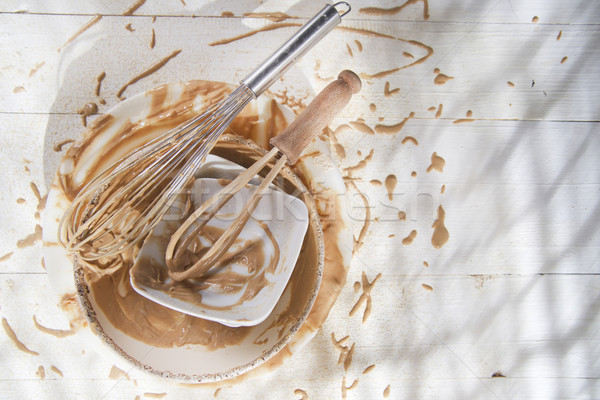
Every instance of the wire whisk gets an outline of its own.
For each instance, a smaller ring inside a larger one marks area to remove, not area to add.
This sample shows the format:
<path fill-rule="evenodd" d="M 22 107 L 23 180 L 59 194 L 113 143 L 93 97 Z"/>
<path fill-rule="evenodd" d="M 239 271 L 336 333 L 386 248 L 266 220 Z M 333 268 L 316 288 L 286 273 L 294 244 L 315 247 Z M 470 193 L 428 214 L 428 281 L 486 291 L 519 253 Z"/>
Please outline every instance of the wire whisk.
<path fill-rule="evenodd" d="M 270 57 L 244 79 L 239 87 L 223 100 L 208 107 L 202 114 L 167 132 L 137 149 L 114 164 L 92 180 L 79 192 L 60 222 L 58 240 L 71 252 L 76 253 L 84 260 L 96 260 L 123 252 L 143 239 L 156 225 L 168 211 L 178 195 L 182 194 L 206 156 L 211 150 L 222 133 L 245 106 L 262 93 L 275 81 L 300 57 L 337 25 L 351 8 L 345 1 L 332 5 L 327 5 Z M 335 8 L 341 6 L 348 8 L 342 12 Z"/>

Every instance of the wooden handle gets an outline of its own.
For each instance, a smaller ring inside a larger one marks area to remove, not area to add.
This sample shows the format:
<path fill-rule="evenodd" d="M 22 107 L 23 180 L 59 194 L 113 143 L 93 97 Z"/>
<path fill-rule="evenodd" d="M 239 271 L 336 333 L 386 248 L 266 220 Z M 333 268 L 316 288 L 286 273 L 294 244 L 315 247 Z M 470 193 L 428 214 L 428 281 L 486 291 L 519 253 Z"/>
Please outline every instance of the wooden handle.
<path fill-rule="evenodd" d="M 294 164 L 297 160 L 304 149 L 312 140 L 317 135 L 330 123 L 334 116 L 344 108 L 354 94 L 360 91 L 362 83 L 359 77 L 353 71 L 345 70 L 338 75 L 338 79 L 331 83 L 320 92 L 309 105 L 305 111 L 297 118 L 279 135 L 270 140 L 271 145 L 278 148 L 281 152 L 287 156 L 289 164 Z"/>

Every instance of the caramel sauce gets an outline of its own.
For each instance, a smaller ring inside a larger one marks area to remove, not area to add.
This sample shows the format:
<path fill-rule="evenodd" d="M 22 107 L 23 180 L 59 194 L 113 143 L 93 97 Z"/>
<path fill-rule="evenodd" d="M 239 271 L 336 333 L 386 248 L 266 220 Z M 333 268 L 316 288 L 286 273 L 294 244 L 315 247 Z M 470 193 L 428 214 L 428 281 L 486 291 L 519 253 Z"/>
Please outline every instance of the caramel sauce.
<path fill-rule="evenodd" d="M 402 221 L 405 221 L 406 219 L 406 213 L 403 211 L 399 211 L 398 214 L 398 219 Z"/>
<path fill-rule="evenodd" d="M 344 26 L 339 26 L 334 29 L 343 31 L 356 33 L 372 37 L 386 38 L 400 41 L 409 44 L 426 51 L 427 54 L 411 63 L 403 66 L 383 71 L 373 74 L 360 73 L 359 76 L 366 79 L 373 79 L 382 78 L 399 71 L 425 62 L 434 52 L 430 46 L 415 40 L 409 40 L 384 34 L 374 31 L 363 29 Z"/>
<path fill-rule="evenodd" d="M 388 398 L 390 395 L 390 385 L 389 385 L 384 389 L 383 393 L 383 397 L 385 398 Z"/>
<path fill-rule="evenodd" d="M 154 398 L 159 399 L 163 398 L 168 394 L 166 393 L 161 393 L 145 392 L 144 395 L 144 397 L 150 398 Z"/>
<path fill-rule="evenodd" d="M 425 267 L 429 267 L 429 266 L 428 262 L 424 261 L 423 260 L 423 264 Z"/>
<path fill-rule="evenodd" d="M 113 365 L 109 373 L 109 379 L 115 380 L 123 378 L 130 380 L 130 378 L 127 372 Z"/>
<path fill-rule="evenodd" d="M 376 105 L 374 103 L 370 103 L 369 108 L 369 109 L 371 112 L 375 112 L 377 109 Z"/>
<path fill-rule="evenodd" d="M 340 351 L 340 353 L 337 364 L 343 364 L 344 370 L 347 371 L 351 364 L 355 346 L 355 343 L 352 344 L 351 347 L 346 346 L 345 344 L 349 338 L 349 336 L 346 336 L 337 341 L 333 332 L 332 332 L 331 336 L 333 344 L 336 349 Z"/>
<path fill-rule="evenodd" d="M 28 354 L 35 355 L 39 355 L 39 353 L 35 351 L 31 350 L 23 343 L 19 340 L 16 334 L 6 319 L 7 318 L 2 318 L 2 325 L 6 334 L 13 343 L 19 350 Z"/>
<path fill-rule="evenodd" d="M 363 122 L 355 121 L 350 121 L 349 124 L 355 129 L 360 132 L 364 134 L 374 134 L 374 132 L 372 128 L 371 128 Z"/>
<path fill-rule="evenodd" d="M 417 231 L 416 230 L 412 230 L 409 235 L 402 240 L 402 244 L 406 246 L 412 244 L 417 235 Z"/>
<path fill-rule="evenodd" d="M 446 185 L 445 184 L 441 186 L 441 188 L 440 193 L 443 194 L 444 194 L 446 187 Z"/>
<path fill-rule="evenodd" d="M 350 390 L 355 389 L 358 384 L 358 379 L 355 379 L 351 385 L 350 386 L 346 386 L 346 377 L 344 376 L 342 380 L 341 390 L 342 392 L 342 398 L 345 399 L 346 399 L 347 395 L 347 391 Z"/>
<path fill-rule="evenodd" d="M 540 19 L 536 16 L 535 15 L 532 19 L 532 23 L 537 23 L 539 20 Z"/>
<path fill-rule="evenodd" d="M 397 183 L 397 179 L 395 175 L 391 174 L 385 178 L 385 185 L 388 193 L 388 197 L 390 201 L 393 200 L 393 192 L 395 188 Z"/>
<path fill-rule="evenodd" d="M 372 159 L 374 153 L 374 149 L 371 149 L 371 150 L 367 156 L 363 159 L 359 161 L 356 165 L 344 168 L 344 171 L 348 173 L 351 177 L 352 172 L 365 168 L 370 160 Z"/>
<path fill-rule="evenodd" d="M 31 77 L 35 75 L 40 68 L 44 65 L 45 65 L 45 62 L 40 62 L 42 63 L 37 64 L 34 68 L 30 70 L 28 77 Z"/>
<path fill-rule="evenodd" d="M 418 177 L 417 176 L 417 172 L 416 171 L 412 171 L 411 173 L 411 177 L 414 178 Z"/>
<path fill-rule="evenodd" d="M 137 0 L 128 7 L 121 15 L 126 16 L 130 16 L 145 3 L 146 0 Z"/>
<path fill-rule="evenodd" d="M 402 141 L 402 142 L 400 143 L 405 144 L 409 142 L 411 142 L 416 146 L 418 146 L 419 143 L 418 142 L 414 137 L 410 136 L 406 136 Z"/>
<path fill-rule="evenodd" d="M 260 28 L 261 29 L 252 30 L 243 34 L 209 43 L 209 46 L 215 46 L 227 44 L 243 39 L 250 37 L 258 33 L 270 31 L 283 28 L 301 26 L 301 24 L 295 23 L 291 23 L 287 22 L 287 23 L 281 22 L 283 23 L 276 23 Z"/>
<path fill-rule="evenodd" d="M 438 208 L 438 218 L 434 222 L 432 226 L 434 230 L 431 240 L 431 242 L 435 248 L 439 249 L 448 241 L 449 237 L 449 233 L 444 224 L 445 218 L 445 212 L 441 204 Z"/>
<path fill-rule="evenodd" d="M 404 57 L 408 58 L 412 58 L 410 59 L 414 58 L 414 54 L 413 56 L 412 54 L 408 52 L 404 52 L 402 53 Z"/>
<path fill-rule="evenodd" d="M 71 329 L 72 330 L 61 330 L 48 328 L 40 324 L 37 320 L 36 316 L 34 315 L 33 314 L 33 319 L 34 325 L 37 329 L 44 333 L 60 338 L 66 337 L 75 334 L 75 331 Z"/>
<path fill-rule="evenodd" d="M 36 224 L 34 233 L 29 235 L 23 239 L 17 241 L 16 246 L 21 249 L 32 246 L 42 239 L 42 227 L 38 224 Z"/>
<path fill-rule="evenodd" d="M 148 76 L 162 68 L 165 65 L 172 59 L 178 55 L 182 50 L 175 50 L 170 54 L 149 67 L 145 70 L 132 78 L 120 88 L 116 96 L 121 100 L 125 99 L 121 96 L 129 86 Z"/>
<path fill-rule="evenodd" d="M 557 41 L 561 39 L 562 35 L 562 30 L 560 30 L 556 38 Z"/>
<path fill-rule="evenodd" d="M 422 287 L 427 290 L 429 291 L 433 291 L 433 290 L 432 286 L 431 286 L 427 284 L 422 284 Z"/>
<path fill-rule="evenodd" d="M 351 48 L 349 44 L 347 42 L 346 45 L 347 51 L 351 58 L 352 56 L 353 58 L 353 53 Z"/>
<path fill-rule="evenodd" d="M 255 18 L 261 18 L 268 19 L 274 22 L 281 22 L 287 19 L 294 18 L 282 12 L 249 12 L 251 13 L 246 13 L 242 14 L 246 17 Z"/>
<path fill-rule="evenodd" d="M 414 112 L 411 112 L 408 117 L 404 118 L 400 123 L 393 125 L 389 125 L 379 124 L 375 126 L 375 130 L 377 133 L 384 134 L 395 134 L 401 131 L 404 127 L 408 120 L 414 118 L 415 114 Z"/>
<path fill-rule="evenodd" d="M 332 146 L 335 152 L 339 158 L 344 159 L 346 156 L 346 152 L 344 147 L 339 143 L 337 138 L 334 132 L 332 132 L 330 128 L 326 127 L 324 131 Z"/>
<path fill-rule="evenodd" d="M 562 64 L 563 64 L 567 61 L 568 57 L 566 56 L 562 58 L 560 62 Z"/>
<path fill-rule="evenodd" d="M 61 370 L 56 367 L 57 366 L 51 365 L 50 368 L 51 372 L 52 371 L 61 377 L 61 378 L 64 377 L 64 376 Z"/>
<path fill-rule="evenodd" d="M 53 150 L 56 152 L 60 152 L 62 151 L 64 146 L 73 142 L 75 141 L 72 139 L 68 139 L 58 143 L 53 146 Z"/>
<path fill-rule="evenodd" d="M 509 81 L 507 81 L 507 85 L 510 87 L 515 87 L 515 84 L 513 82 Z"/>
<path fill-rule="evenodd" d="M 476 120 L 472 118 L 473 113 L 472 110 L 468 110 L 466 113 L 466 118 L 454 120 L 453 123 L 453 124 L 457 124 L 471 122 L 475 121 Z"/>
<path fill-rule="evenodd" d="M 388 81 L 386 81 L 384 89 L 384 96 L 387 97 L 399 92 L 401 88 L 397 88 L 390 90 L 390 82 Z"/>
<path fill-rule="evenodd" d="M 362 375 L 365 375 L 371 372 L 372 372 L 372 371 L 376 366 L 377 365 L 374 364 L 370 365 L 363 370 Z"/>
<path fill-rule="evenodd" d="M 150 46 L 149 44 L 151 50 L 152 49 L 155 47 L 156 41 L 155 32 L 154 28 L 152 28 L 151 32 Z"/>
<path fill-rule="evenodd" d="M 264 244 L 263 240 L 249 240 L 242 244 L 240 239 L 233 244 L 242 246 L 234 251 L 230 249 L 217 264 L 207 273 L 199 276 L 193 275 L 182 281 L 167 281 L 166 271 L 158 266 L 154 265 L 155 261 L 151 259 L 142 260 L 137 263 L 143 263 L 143 268 L 138 267 L 132 271 L 132 277 L 141 285 L 161 291 L 174 298 L 212 310 L 230 310 L 255 297 L 263 289 L 272 283 L 266 277 L 266 273 L 274 274 L 280 257 L 278 244 L 265 223 L 258 223 L 264 231 L 274 250 L 274 254 L 265 266 Z M 184 270 L 188 264 L 192 264 L 210 249 L 225 230 L 207 225 L 193 241 L 181 257 L 181 261 L 176 260 L 176 268 Z M 231 294 L 242 292 L 241 297 L 235 303 L 222 306 L 212 306 L 205 303 L 199 290 L 211 288 L 217 292 Z M 247 269 L 245 274 L 237 273 L 227 267 L 234 264 Z M 205 247 L 200 239 L 205 239 L 209 245 Z M 190 211 L 196 209 L 200 205 L 194 205 Z M 170 237 L 164 237 L 162 241 L 167 242 Z"/>
<path fill-rule="evenodd" d="M 106 74 L 104 71 L 96 78 L 95 95 L 98 96 L 100 95 L 101 86 L 102 82 L 106 76 Z"/>
<path fill-rule="evenodd" d="M 362 273 L 362 288 L 363 292 L 349 313 L 349 316 L 353 316 L 356 312 L 361 307 L 363 303 L 366 303 L 365 309 L 363 314 L 362 323 L 366 322 L 371 313 L 372 309 L 371 291 L 377 281 L 383 275 L 379 272 L 373 280 L 374 281 L 369 282 L 367 277 L 364 271 Z"/>
<path fill-rule="evenodd" d="M 434 79 L 434 84 L 437 85 L 443 85 L 449 81 L 450 80 L 454 79 L 454 77 L 449 76 L 442 73 L 440 71 L 437 67 L 434 71 L 437 75 Z"/>
<path fill-rule="evenodd" d="M 36 372 L 36 376 L 40 379 L 42 380 L 45 379 L 45 371 L 44 367 L 40 365 L 39 367 L 38 365 L 38 370 Z"/>
<path fill-rule="evenodd" d="M 363 51 L 363 47 L 362 43 L 358 40 L 355 39 L 354 41 L 360 53 L 361 52 Z"/>
<path fill-rule="evenodd" d="M 77 113 L 81 115 L 82 121 L 84 127 L 87 127 L 87 117 L 94 114 L 98 112 L 98 108 L 97 104 L 96 104 L 92 102 L 85 104 L 84 107 L 77 111 Z"/>
<path fill-rule="evenodd" d="M 0 257 L 0 262 L 2 262 L 8 260 L 14 253 L 15 252 L 11 252 L 7 253 Z"/>
<path fill-rule="evenodd" d="M 295 389 L 294 391 L 294 395 L 298 396 L 302 396 L 296 400 L 308 400 L 309 398 L 308 393 L 301 389 Z"/>
<path fill-rule="evenodd" d="M 129 23 L 125 25 L 125 29 L 131 32 L 134 32 L 135 30 L 135 28 L 133 28 L 132 23 Z"/>
<path fill-rule="evenodd" d="M 380 180 L 374 179 L 369 181 L 371 182 L 370 183 L 375 186 L 378 187 L 382 186 L 382 182 Z"/>
<path fill-rule="evenodd" d="M 426 21 L 429 19 L 428 0 L 408 0 L 400 6 L 389 8 L 369 7 L 360 9 L 360 13 L 363 13 L 369 15 L 383 16 L 384 15 L 393 15 L 398 13 L 408 6 L 419 2 L 423 2 L 423 17 Z"/>
<path fill-rule="evenodd" d="M 429 172 L 433 170 L 435 170 L 439 172 L 443 172 L 443 169 L 445 165 L 445 161 L 442 157 L 438 156 L 436 152 L 433 152 L 433 153 L 431 157 L 431 163 L 428 167 L 426 171 Z"/>
<path fill-rule="evenodd" d="M 101 20 L 102 16 L 103 15 L 97 15 L 94 17 L 84 25 L 69 38 L 62 46 L 57 49 L 57 52 L 59 52 L 68 45 L 72 42 L 79 36 L 94 25 Z"/>
<path fill-rule="evenodd" d="M 24 90 L 26 89 L 22 86 L 17 86 L 13 88 L 13 93 L 18 93 L 26 91 Z"/>

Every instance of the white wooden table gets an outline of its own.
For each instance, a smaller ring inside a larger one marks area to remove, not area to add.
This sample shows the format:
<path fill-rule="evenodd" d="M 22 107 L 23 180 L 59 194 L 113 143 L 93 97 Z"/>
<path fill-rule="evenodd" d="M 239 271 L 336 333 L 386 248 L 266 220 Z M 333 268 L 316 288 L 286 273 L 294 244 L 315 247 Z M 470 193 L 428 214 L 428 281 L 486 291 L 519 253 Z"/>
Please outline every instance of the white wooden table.
<path fill-rule="evenodd" d="M 224 383 L 221 389 L 184 387 L 129 371 L 129 378 L 111 376 L 112 364 L 89 349 L 77 336 L 58 338 L 35 329 L 33 315 L 42 326 L 65 330 L 68 323 L 54 301 L 41 259 L 41 244 L 17 246 L 42 222 L 35 214 L 38 201 L 29 183 L 33 182 L 44 196 L 63 152 L 54 145 L 77 136 L 83 128 L 78 110 L 87 102 L 99 100 L 95 93 L 96 79 L 104 70 L 99 114 L 118 102 L 117 91 L 129 79 L 178 48 L 183 50 L 163 68 L 127 88 L 125 96 L 168 82 L 199 78 L 236 83 L 297 28 L 285 27 L 221 45 L 209 44 L 272 24 L 269 19 L 245 17 L 243 13 L 282 12 L 292 17 L 284 22 L 302 23 L 322 6 L 321 2 L 292 0 L 248 1 L 146 1 L 129 16 L 120 15 L 133 4 L 113 0 L 79 1 L 3 1 L 0 6 L 0 148 L 2 153 L 0 255 L 0 315 L 34 355 L 22 351 L 0 330 L 0 398 L 99 399 L 150 398 L 165 393 L 164 399 L 210 398 L 239 399 L 258 398 L 297 399 L 304 390 L 310 399 L 361 399 L 476 398 L 495 399 L 600 398 L 600 265 L 600 122 L 600 2 L 544 0 L 415 1 L 394 13 L 368 13 L 366 7 L 394 8 L 404 1 L 369 0 L 356 4 L 341 25 L 270 90 L 276 95 L 286 92 L 306 102 L 342 69 L 351 68 L 365 77 L 363 90 L 334 123 L 353 123 L 357 129 L 339 131 L 338 139 L 346 154 L 338 159 L 342 168 L 354 166 L 373 149 L 372 161 L 352 174 L 357 187 L 369 200 L 371 219 L 364 243 L 354 255 L 346 286 L 318 336 L 276 372 L 234 386 Z M 369 281 L 382 274 L 371 290 L 372 315 L 362 324 L 363 308 L 348 316 L 362 291 L 353 289 L 364 271 Z M 443 206 L 449 242 L 437 250 L 430 241 L 439 204 Z M 351 190 L 356 235 L 363 227 L 365 212 L 361 196 Z M 332 334 L 355 352 L 347 370 L 338 361 L 339 353 L 332 341 Z M 366 133 L 367 128 L 401 123 L 413 111 L 414 115 L 396 134 Z M 398 178 L 392 198 L 371 180 L 383 181 L 392 173 Z M 433 151 L 446 160 L 443 172 L 427 171 Z M 98 21 L 58 52 L 69 38 L 95 17 Z M 376 73 L 405 66 L 425 57 L 421 62 L 381 77 Z M 401 244 L 413 229 L 418 233 L 411 245 Z M 401 143 L 405 136 L 413 136 L 419 144 Z M 398 211 L 406 212 L 406 220 L 398 219 Z"/>

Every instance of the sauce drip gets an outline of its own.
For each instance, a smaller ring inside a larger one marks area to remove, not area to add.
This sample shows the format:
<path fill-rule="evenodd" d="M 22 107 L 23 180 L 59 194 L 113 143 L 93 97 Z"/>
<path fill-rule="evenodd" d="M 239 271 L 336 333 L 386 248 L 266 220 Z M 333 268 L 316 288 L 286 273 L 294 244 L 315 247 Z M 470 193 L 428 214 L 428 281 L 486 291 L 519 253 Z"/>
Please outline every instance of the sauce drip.
<path fill-rule="evenodd" d="M 98 107 L 96 103 L 91 102 L 86 104 L 85 103 L 84 107 L 77 111 L 81 116 L 83 125 L 85 127 L 87 127 L 87 117 L 94 114 L 98 112 Z"/>
<path fill-rule="evenodd" d="M 372 309 L 371 291 L 377 281 L 381 278 L 382 274 L 379 272 L 373 280 L 374 281 L 369 282 L 367 277 L 364 271 L 362 273 L 362 288 L 363 292 L 349 313 L 349 316 L 353 316 L 356 312 L 361 307 L 363 303 L 366 303 L 365 309 L 363 314 L 362 323 L 366 322 L 371 313 Z"/>
<path fill-rule="evenodd" d="M 84 25 L 69 38 L 62 46 L 57 49 L 57 52 L 59 52 L 68 45 L 72 42 L 80 35 L 97 23 L 101 20 L 102 16 L 103 15 L 97 15 L 94 17 Z"/>
<path fill-rule="evenodd" d="M 340 353 L 337 364 L 343 364 L 345 372 L 347 371 L 351 364 L 355 346 L 355 342 L 349 347 L 344 344 L 349 340 L 349 336 L 345 336 L 339 340 L 336 340 L 333 331 L 331 335 L 333 345 L 336 349 L 340 351 Z"/>
<path fill-rule="evenodd" d="M 438 249 L 442 247 L 449 239 L 449 233 L 444 224 L 445 220 L 445 212 L 441 204 L 438 208 L 438 218 L 434 222 L 432 226 L 434 230 L 431 240 L 433 246 Z"/>
<path fill-rule="evenodd" d="M 117 97 L 121 100 L 125 99 L 121 96 L 129 86 L 148 76 L 162 68 L 165 65 L 172 59 L 178 55 L 182 50 L 175 50 L 170 54 L 162 59 L 131 79 L 125 84 L 123 85 L 117 93 Z"/>
<path fill-rule="evenodd" d="M 435 75 L 436 73 L 437 75 L 434 79 L 434 84 L 437 85 L 443 85 L 446 83 L 450 80 L 451 80 L 455 78 L 444 74 L 440 72 L 439 67 L 434 70 Z"/>
<path fill-rule="evenodd" d="M 402 244 L 406 246 L 412 244 L 417 235 L 417 231 L 416 230 L 412 230 L 409 235 L 402 240 Z"/>
<path fill-rule="evenodd" d="M 61 330 L 48 328 L 40 324 L 37 320 L 36 316 L 34 314 L 33 316 L 33 321 L 36 328 L 42 332 L 56 337 L 61 338 L 69 336 L 70 336 L 76 333 L 71 329 L 72 330 Z"/>
<path fill-rule="evenodd" d="M 39 353 L 35 351 L 31 350 L 23 343 L 19 340 L 16 334 L 6 319 L 7 318 L 2 318 L 2 325 L 5 332 L 9 338 L 18 349 L 28 354 L 35 355 L 39 355 Z"/>
<path fill-rule="evenodd" d="M 390 82 L 388 81 L 386 81 L 384 91 L 384 96 L 387 97 L 399 92 L 401 88 L 397 88 L 390 90 Z"/>
<path fill-rule="evenodd" d="M 360 9 L 360 13 L 363 13 L 369 15 L 383 16 L 384 15 L 393 15 L 398 13 L 408 6 L 419 2 L 423 2 L 423 17 L 426 21 L 429 19 L 428 0 L 408 0 L 400 6 L 389 8 L 369 7 Z"/>
<path fill-rule="evenodd" d="M 402 141 L 402 142 L 400 143 L 405 144 L 409 142 L 411 142 L 416 146 L 418 146 L 419 143 L 418 142 L 414 137 L 410 136 L 406 136 Z"/>
<path fill-rule="evenodd" d="M 436 152 L 433 152 L 432 156 L 431 157 L 431 163 L 428 167 L 426 171 L 429 172 L 433 170 L 440 172 L 443 172 L 443 169 L 445 165 L 445 161 L 442 157 L 438 156 Z"/>
<path fill-rule="evenodd" d="M 101 86 L 102 82 L 106 76 L 106 74 L 104 71 L 96 78 L 95 95 L 98 96 L 100 95 Z"/>
<path fill-rule="evenodd" d="M 411 112 L 408 117 L 404 118 L 400 123 L 393 125 L 389 125 L 379 124 L 375 126 L 375 130 L 377 133 L 386 134 L 395 134 L 401 131 L 409 119 L 410 119 L 414 118 L 415 114 L 414 112 Z"/>
<path fill-rule="evenodd" d="M 443 109 L 443 104 L 439 104 L 437 111 L 435 115 L 435 117 L 436 119 L 441 117 Z"/>
<path fill-rule="evenodd" d="M 301 389 L 295 389 L 294 391 L 294 395 L 301 396 L 298 400 L 308 400 L 309 398 L 307 392 Z"/>
<path fill-rule="evenodd" d="M 386 177 L 385 181 L 385 185 L 388 193 L 388 197 L 390 201 L 393 200 L 393 192 L 397 183 L 397 179 L 395 175 L 391 174 Z"/>
<path fill-rule="evenodd" d="M 124 16 L 130 16 L 145 3 L 146 0 L 137 0 L 128 7 L 122 14 Z"/>
<path fill-rule="evenodd" d="M 56 152 L 60 152 L 62 151 L 64 146 L 73 142 L 75 141 L 72 139 L 68 139 L 58 143 L 53 146 L 53 150 Z"/>

